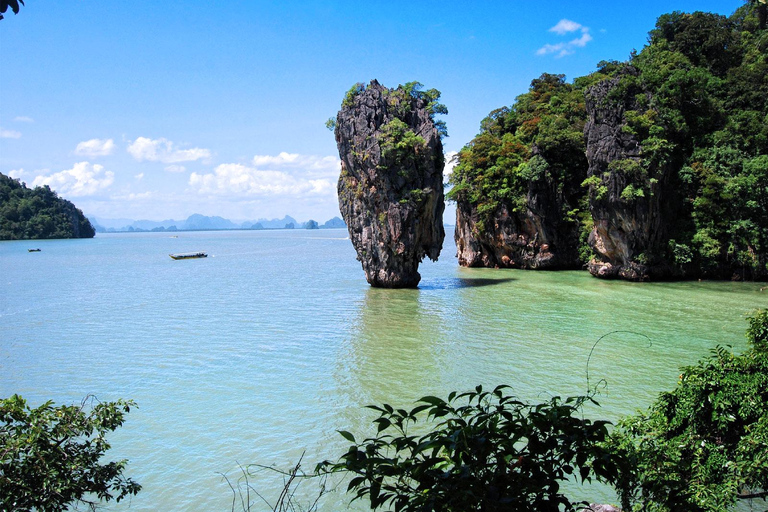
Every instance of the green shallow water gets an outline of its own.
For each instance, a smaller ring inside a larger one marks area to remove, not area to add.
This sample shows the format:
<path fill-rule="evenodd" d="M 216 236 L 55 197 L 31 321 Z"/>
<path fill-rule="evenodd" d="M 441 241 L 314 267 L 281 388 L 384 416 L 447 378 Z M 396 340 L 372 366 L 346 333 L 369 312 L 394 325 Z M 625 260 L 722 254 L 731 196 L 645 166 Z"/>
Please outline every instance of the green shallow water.
<path fill-rule="evenodd" d="M 658 392 L 675 386 L 680 366 L 695 363 L 718 343 L 744 350 L 745 313 L 768 304 L 765 283 L 698 282 L 636 284 L 595 280 L 584 272 L 535 272 L 457 268 L 452 242 L 447 240 L 440 262 L 421 264 L 422 282 L 418 290 L 382 290 L 369 288 L 344 230 L 179 233 L 177 238 L 157 233 L 100 235 L 91 240 L 0 243 L 0 396 L 20 393 L 36 405 L 49 398 L 59 402 L 78 402 L 90 392 L 102 400 L 131 397 L 140 404 L 113 438 L 112 456 L 130 458 L 129 473 L 145 487 L 131 502 L 107 510 L 231 510 L 232 494 L 221 474 L 237 479 L 239 464 L 289 465 L 305 452 L 305 467 L 344 452 L 346 442 L 334 431 L 368 432 L 372 416 L 362 406 L 383 401 L 407 407 L 420 396 L 504 383 L 528 401 L 586 392 L 587 357 L 598 338 L 614 331 L 595 347 L 589 366 L 591 383 L 606 382 L 598 399 L 603 407 L 589 413 L 611 420 L 648 406 Z M 280 477 L 261 472 L 250 481 L 268 496 L 280 484 Z M 208 251 L 207 259 L 173 261 L 169 252 Z M 574 489 L 577 496 L 613 501 L 609 491 Z M 324 511 L 344 508 L 347 499 L 338 492 L 325 501 Z M 32 246 L 43 249 L 39 254 L 26 252 Z"/>

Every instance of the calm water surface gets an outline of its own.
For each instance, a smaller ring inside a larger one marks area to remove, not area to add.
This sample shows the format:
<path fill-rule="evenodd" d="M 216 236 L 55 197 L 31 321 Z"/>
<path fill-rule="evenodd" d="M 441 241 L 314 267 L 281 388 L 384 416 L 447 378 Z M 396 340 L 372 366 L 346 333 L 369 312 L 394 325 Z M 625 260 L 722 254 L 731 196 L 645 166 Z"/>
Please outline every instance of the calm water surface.
<path fill-rule="evenodd" d="M 0 397 L 19 392 L 35 406 L 50 398 L 59 403 L 79 402 L 90 393 L 102 400 L 133 398 L 139 406 L 113 436 L 112 458 L 130 458 L 128 473 L 145 487 L 132 501 L 107 510 L 231 510 L 232 493 L 222 474 L 236 482 L 239 464 L 291 465 L 305 452 L 305 467 L 340 454 L 347 448 L 336 429 L 368 434 L 371 415 L 362 406 L 383 401 L 405 407 L 421 396 L 505 383 L 526 400 L 585 392 L 587 356 L 598 337 L 616 330 L 596 347 L 589 366 L 591 383 L 606 379 L 595 415 L 612 420 L 647 406 L 658 392 L 675 386 L 680 366 L 695 363 L 717 344 L 731 344 L 736 352 L 744 349 L 745 312 L 768 305 L 765 283 L 698 282 L 637 284 L 596 280 L 584 272 L 531 272 L 457 268 L 453 243 L 448 239 L 439 263 L 423 262 L 419 290 L 379 290 L 368 287 L 345 230 L 284 231 L 184 232 L 172 239 L 167 233 L 102 234 L 91 240 L 0 242 Z M 282 479 L 264 471 L 249 480 L 270 500 Z M 207 251 L 208 259 L 173 261 L 169 252 Z M 346 508 L 346 498 L 338 492 L 325 501 L 324 510 Z M 591 489 L 584 497 L 615 501 L 609 491 Z"/>

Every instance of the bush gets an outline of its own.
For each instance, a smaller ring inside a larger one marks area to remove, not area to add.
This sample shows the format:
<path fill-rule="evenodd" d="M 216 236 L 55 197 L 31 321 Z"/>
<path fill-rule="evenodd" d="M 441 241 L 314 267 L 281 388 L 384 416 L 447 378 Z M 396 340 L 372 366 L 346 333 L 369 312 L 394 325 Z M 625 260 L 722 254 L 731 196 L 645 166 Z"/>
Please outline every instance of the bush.
<path fill-rule="evenodd" d="M 123 475 L 127 460 L 100 464 L 100 459 L 110 447 L 104 436 L 123 424 L 125 415 L 135 403 L 121 400 L 93 405 L 95 398 L 89 397 L 79 406 L 55 406 L 49 401 L 31 410 L 24 399 L 17 394 L 9 398 L 0 400 L 0 509 L 14 511 L 39 510 L 49 512 L 66 511 L 72 503 L 84 503 L 94 509 L 97 501 L 120 500 L 139 491 L 142 486 Z"/>
<path fill-rule="evenodd" d="M 394 511 L 512 511 L 516 510 L 571 511 L 586 503 L 572 503 L 561 491 L 561 482 L 574 478 L 583 481 L 597 480 L 612 482 L 618 476 L 618 468 L 601 443 L 607 438 L 607 422 L 579 418 L 583 403 L 594 401 L 589 397 L 575 397 L 563 401 L 558 396 L 542 404 L 527 404 L 505 393 L 507 386 L 500 386 L 489 392 L 478 387 L 473 391 L 460 394 L 451 393 L 447 400 L 432 396 L 422 397 L 410 412 L 387 405 L 369 407 L 380 414 L 374 421 L 379 432 L 375 436 L 358 443 L 352 433 L 341 431 L 342 436 L 353 443 L 338 462 L 325 461 L 318 466 L 318 472 L 344 472 L 352 475 L 347 491 L 356 491 L 355 499 L 369 498 L 372 510 L 390 506 Z M 424 436 L 409 434 L 410 427 L 421 418 L 437 421 Z"/>
<path fill-rule="evenodd" d="M 714 349 L 711 356 L 694 366 L 684 368 L 677 387 L 671 393 L 663 393 L 647 412 L 626 418 L 620 422 L 609 443 L 617 456 L 627 458 L 630 463 L 628 470 L 623 473 L 619 487 L 625 509 L 656 511 L 722 511 L 731 507 L 741 498 L 766 498 L 768 486 L 768 311 L 757 311 L 749 320 L 750 326 L 746 334 L 751 347 L 742 355 L 735 355 L 722 346 Z"/>

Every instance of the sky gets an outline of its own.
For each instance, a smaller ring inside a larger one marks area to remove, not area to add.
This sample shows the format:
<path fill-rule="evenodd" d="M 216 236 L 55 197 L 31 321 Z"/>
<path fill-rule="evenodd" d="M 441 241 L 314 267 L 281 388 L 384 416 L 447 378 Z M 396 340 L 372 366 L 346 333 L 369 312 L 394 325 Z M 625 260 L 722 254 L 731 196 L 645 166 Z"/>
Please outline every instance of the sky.
<path fill-rule="evenodd" d="M 745 3 L 741 0 L 651 0 L 647 2 L 482 0 L 474 2 L 442 1 L 226 1 L 66 1 L 27 0 L 17 16 L 8 11 L 0 24 L 0 171 L 33 186 L 46 184 L 92 217 L 158 220 L 183 219 L 194 213 L 242 221 L 289 216 L 323 222 L 339 214 L 336 187 L 340 165 L 334 137 L 324 123 L 337 112 L 344 94 L 354 83 L 376 79 L 388 88 L 414 80 L 441 91 L 449 137 L 442 142 L 449 157 L 471 140 L 488 112 L 511 104 L 542 72 L 565 74 L 567 80 L 590 73 L 601 60 L 626 60 L 633 49 L 641 50 L 658 16 L 670 11 L 709 11 L 728 15 Z"/>

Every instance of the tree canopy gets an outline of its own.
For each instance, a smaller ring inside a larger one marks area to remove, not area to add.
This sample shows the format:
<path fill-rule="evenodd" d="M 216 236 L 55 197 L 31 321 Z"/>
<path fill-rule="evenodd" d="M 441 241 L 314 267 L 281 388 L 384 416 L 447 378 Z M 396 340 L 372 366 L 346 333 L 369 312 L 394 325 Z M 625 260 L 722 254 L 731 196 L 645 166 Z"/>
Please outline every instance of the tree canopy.
<path fill-rule="evenodd" d="M 92 238 L 96 233 L 90 222 L 74 204 L 60 197 L 46 185 L 32 189 L 28 188 L 17 180 L 0 173 L 0 240 L 78 238 Z"/>
<path fill-rule="evenodd" d="M 4 18 L 3 14 L 7 12 L 9 6 L 14 14 L 18 14 L 20 9 L 19 4 L 24 5 L 24 0 L 0 0 L 0 21 Z"/>

